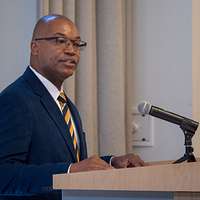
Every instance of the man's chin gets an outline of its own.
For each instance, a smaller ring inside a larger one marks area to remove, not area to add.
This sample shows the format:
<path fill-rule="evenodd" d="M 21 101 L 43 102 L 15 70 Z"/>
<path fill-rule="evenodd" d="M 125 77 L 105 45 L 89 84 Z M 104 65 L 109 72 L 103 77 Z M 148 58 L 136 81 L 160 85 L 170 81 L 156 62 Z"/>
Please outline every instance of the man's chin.
<path fill-rule="evenodd" d="M 60 73 L 63 79 L 66 79 L 70 77 L 74 74 L 76 69 L 76 65 L 67 65 L 62 63 L 62 65 L 60 67 Z"/>
<path fill-rule="evenodd" d="M 64 72 L 65 79 L 69 78 L 69 77 L 73 76 L 73 75 L 75 71 L 76 70 L 66 70 L 68 71 Z"/>

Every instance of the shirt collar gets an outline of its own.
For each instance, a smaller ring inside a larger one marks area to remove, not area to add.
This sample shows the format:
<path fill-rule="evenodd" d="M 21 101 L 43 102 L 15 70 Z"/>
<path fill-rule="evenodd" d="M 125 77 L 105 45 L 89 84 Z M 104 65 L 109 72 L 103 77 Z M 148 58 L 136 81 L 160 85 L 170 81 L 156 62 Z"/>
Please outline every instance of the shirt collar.
<path fill-rule="evenodd" d="M 60 92 L 63 91 L 63 86 L 61 87 L 61 91 L 58 90 L 56 86 L 46 78 L 35 70 L 35 69 L 30 66 L 29 67 L 33 72 L 39 79 L 43 84 L 46 88 L 55 101 L 57 101 L 58 95 L 59 97 Z"/>

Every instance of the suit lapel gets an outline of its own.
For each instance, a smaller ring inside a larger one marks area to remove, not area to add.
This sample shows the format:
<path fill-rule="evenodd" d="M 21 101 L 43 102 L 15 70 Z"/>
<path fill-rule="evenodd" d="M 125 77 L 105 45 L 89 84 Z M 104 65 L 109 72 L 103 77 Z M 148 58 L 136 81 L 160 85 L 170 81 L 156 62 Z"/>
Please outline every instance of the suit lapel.
<path fill-rule="evenodd" d="M 64 118 L 57 105 L 52 98 L 53 102 L 51 101 L 50 100 L 48 96 L 43 96 L 41 99 L 41 101 L 43 105 L 52 119 L 54 121 L 58 128 L 65 141 L 65 142 L 69 149 L 72 155 L 74 160 L 76 160 L 75 152 L 73 146 L 72 140 L 70 135 L 69 130 L 64 120 Z"/>
<path fill-rule="evenodd" d="M 56 125 L 66 144 L 69 149 L 74 160 L 75 162 L 76 158 L 71 137 L 67 126 L 64 120 L 64 118 L 58 107 L 56 103 L 47 90 L 41 82 L 37 77 L 28 67 L 23 76 L 23 77 L 29 84 L 35 93 L 40 96 L 42 105 L 44 106 L 47 112 L 53 121 Z"/>

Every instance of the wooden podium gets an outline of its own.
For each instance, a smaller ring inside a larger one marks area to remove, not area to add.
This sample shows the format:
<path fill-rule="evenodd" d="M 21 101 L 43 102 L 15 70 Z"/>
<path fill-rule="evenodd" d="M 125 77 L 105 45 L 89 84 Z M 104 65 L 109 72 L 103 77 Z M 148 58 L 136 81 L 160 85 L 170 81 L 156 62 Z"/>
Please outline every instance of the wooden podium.
<path fill-rule="evenodd" d="M 131 168 L 121 169 L 116 169 L 100 171 L 81 172 L 81 173 L 64 174 L 54 175 L 53 180 L 53 185 L 54 189 L 61 189 L 63 192 L 63 199 L 71 199 L 67 196 L 72 196 L 78 199 L 87 199 L 92 196 L 92 199 L 98 198 L 99 199 L 107 199 L 105 198 L 114 199 L 137 199 L 147 199 L 158 200 L 162 199 L 189 200 L 194 200 L 200 199 L 200 162 L 195 162 L 191 163 L 171 164 L 159 164 L 142 167 Z"/>

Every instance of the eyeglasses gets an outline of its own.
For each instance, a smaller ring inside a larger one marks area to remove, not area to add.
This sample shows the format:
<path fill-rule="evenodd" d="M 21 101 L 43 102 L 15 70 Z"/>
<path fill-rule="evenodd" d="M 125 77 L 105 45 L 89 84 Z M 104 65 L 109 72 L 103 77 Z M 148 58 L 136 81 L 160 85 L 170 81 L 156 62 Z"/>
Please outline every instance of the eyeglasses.
<path fill-rule="evenodd" d="M 43 40 L 51 41 L 51 40 L 55 42 L 55 44 L 61 48 L 69 48 L 70 45 L 72 45 L 72 47 L 76 50 L 82 50 L 87 46 L 87 42 L 80 40 L 72 40 L 68 38 L 64 37 L 46 37 L 42 38 L 37 38 L 33 39 L 36 41 Z"/>

